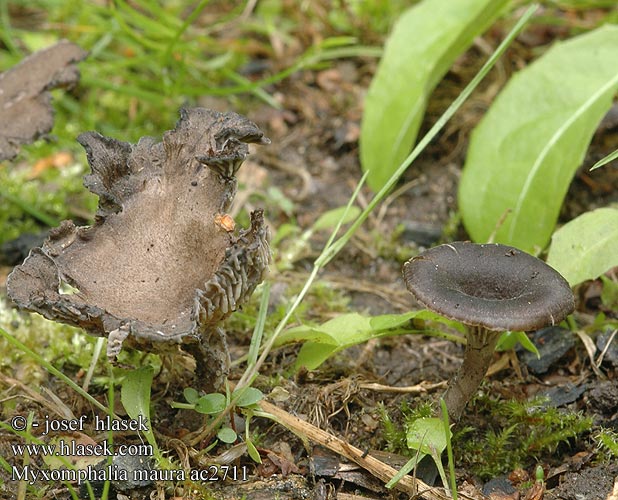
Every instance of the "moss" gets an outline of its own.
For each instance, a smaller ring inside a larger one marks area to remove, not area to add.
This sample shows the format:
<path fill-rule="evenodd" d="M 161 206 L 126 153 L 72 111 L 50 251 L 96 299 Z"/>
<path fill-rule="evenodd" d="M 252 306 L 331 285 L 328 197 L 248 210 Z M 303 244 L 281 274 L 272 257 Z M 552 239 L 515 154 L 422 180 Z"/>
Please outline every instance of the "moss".
<path fill-rule="evenodd" d="M 546 405 L 545 401 L 538 399 L 527 402 L 494 400 L 488 397 L 481 397 L 475 400 L 474 407 L 477 415 L 484 415 L 471 424 L 456 431 L 453 440 L 458 466 L 466 468 L 482 479 L 487 479 L 514 469 L 531 465 L 535 461 L 551 461 L 557 449 L 561 446 L 575 446 L 582 435 L 590 431 L 593 421 L 579 413 L 568 412 Z"/>
<path fill-rule="evenodd" d="M 89 217 L 94 213 L 96 206 L 96 198 L 82 188 L 82 177 L 85 171 L 85 166 L 77 162 L 59 168 L 53 167 L 46 168 L 39 174 L 35 175 L 35 170 L 30 168 L 22 168 L 6 165 L 0 166 L 0 174 L 1 198 L 3 193 L 11 197 L 18 198 L 21 203 L 58 221 L 75 217 Z M 17 203 L 7 201 L 0 204 L 0 244 L 15 238 L 24 232 L 38 233 L 45 229 L 45 225 L 25 212 Z M 48 161 L 53 162 L 53 158 L 48 157 Z"/>
<path fill-rule="evenodd" d="M 410 450 L 407 445 L 407 430 L 416 420 L 433 416 L 436 410 L 430 402 L 424 402 L 414 407 L 410 407 L 407 401 L 403 401 L 400 406 L 400 417 L 395 422 L 387 411 L 383 404 L 378 405 L 378 410 L 382 421 L 384 438 L 386 442 L 386 447 L 388 451 L 408 456 L 418 453 L 416 450 Z"/>
<path fill-rule="evenodd" d="M 599 432 L 594 435 L 594 441 L 596 442 L 598 453 L 597 460 L 600 462 L 609 462 L 618 459 L 618 432 L 606 428 L 602 428 Z"/>
<path fill-rule="evenodd" d="M 550 462 L 560 446 L 575 446 L 582 436 L 591 430 L 592 420 L 578 413 L 567 413 L 555 408 L 544 405 L 544 401 L 539 399 L 525 402 L 494 400 L 487 397 L 480 397 L 473 401 L 469 409 L 474 408 L 476 417 L 474 422 L 462 420 L 463 427 L 455 427 L 452 441 L 457 466 L 485 480 L 521 467 L 527 467 L 538 461 Z M 388 451 L 410 456 L 406 440 L 406 430 L 416 419 L 433 416 L 436 411 L 430 403 L 423 403 L 414 408 L 410 408 L 407 403 L 403 401 L 398 418 L 393 411 L 389 413 L 383 405 L 378 406 L 383 426 L 383 437 Z M 606 432 L 603 436 L 599 435 L 597 441 L 600 447 L 604 447 L 606 442 L 615 444 L 615 436 Z"/>

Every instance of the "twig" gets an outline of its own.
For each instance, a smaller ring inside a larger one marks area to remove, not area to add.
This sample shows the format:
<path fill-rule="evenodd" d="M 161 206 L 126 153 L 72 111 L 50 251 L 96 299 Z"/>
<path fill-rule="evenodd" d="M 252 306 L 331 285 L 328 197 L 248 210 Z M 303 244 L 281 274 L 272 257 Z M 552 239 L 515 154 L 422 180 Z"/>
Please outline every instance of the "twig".
<path fill-rule="evenodd" d="M 266 401 L 262 401 L 257 404 L 271 418 L 303 439 L 307 439 L 321 445 L 338 454 L 354 462 L 385 483 L 389 481 L 398 471 L 394 468 L 375 458 L 345 441 L 296 417 Z M 404 477 L 396 484 L 396 488 L 412 496 L 417 495 L 427 500 L 451 500 L 438 488 L 432 488 L 421 480 L 408 477 Z"/>
<path fill-rule="evenodd" d="M 377 383 L 360 383 L 358 387 L 361 389 L 365 389 L 383 392 L 418 394 L 426 393 L 435 389 L 445 388 L 447 384 L 446 380 L 441 382 L 432 384 L 428 383 L 421 383 L 411 386 L 398 387 L 396 386 L 389 386 Z"/>

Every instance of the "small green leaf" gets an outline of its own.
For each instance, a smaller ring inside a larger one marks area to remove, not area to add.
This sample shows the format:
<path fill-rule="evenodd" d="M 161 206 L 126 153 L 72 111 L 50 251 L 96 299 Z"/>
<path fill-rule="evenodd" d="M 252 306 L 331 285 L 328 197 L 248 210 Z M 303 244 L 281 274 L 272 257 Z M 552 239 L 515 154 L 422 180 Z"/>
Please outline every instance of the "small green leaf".
<path fill-rule="evenodd" d="M 424 0 L 403 13 L 397 21 L 387 41 L 383 56 L 367 93 L 362 121 L 360 143 L 360 154 L 363 171 L 370 173 L 366 183 L 377 192 L 387 181 L 406 157 L 414 144 L 425 110 L 429 95 L 458 56 L 468 48 L 476 37 L 492 24 L 507 3 L 503 0 Z"/>
<path fill-rule="evenodd" d="M 223 394 L 217 393 L 212 393 L 203 396 L 198 399 L 195 404 L 195 410 L 200 413 L 207 414 L 216 414 L 220 413 L 225 409 L 226 405 L 226 398 Z"/>
<path fill-rule="evenodd" d="M 546 247 L 554 229 L 562 203 L 572 178 L 583 159 L 595 129 L 611 105 L 618 86 L 618 26 L 607 25 L 565 42 L 558 42 L 540 58 L 513 77 L 492 105 L 489 111 L 473 132 L 459 188 L 459 203 L 465 227 L 474 241 L 486 242 L 495 230 L 494 241 L 511 245 L 532 253 Z"/>
<path fill-rule="evenodd" d="M 403 477 L 413 470 L 416 465 L 427 455 L 423 453 L 417 453 L 407 462 L 401 468 L 385 485 L 386 488 L 390 489 L 396 485 Z"/>
<path fill-rule="evenodd" d="M 247 439 L 246 441 L 247 449 L 249 456 L 257 463 L 262 463 L 260 455 L 258 451 L 254 445 L 251 440 Z"/>
<path fill-rule="evenodd" d="M 277 341 L 277 345 L 295 342 L 305 342 L 299 353 L 296 363 L 296 368 L 305 367 L 310 370 L 316 368 L 334 353 L 351 346 L 379 337 L 413 333 L 430 333 L 424 328 L 414 329 L 409 326 L 410 319 L 440 322 L 450 328 L 456 329 L 461 331 L 464 327 L 460 324 L 442 317 L 430 311 L 421 310 L 398 315 L 383 315 L 372 317 L 353 313 L 343 314 L 328 321 L 321 325 L 312 326 L 306 325 L 290 328 L 280 335 Z"/>
<path fill-rule="evenodd" d="M 189 387 L 183 390 L 183 394 L 187 402 L 193 404 L 199 399 L 199 395 L 198 391 L 193 388 Z"/>
<path fill-rule="evenodd" d="M 428 417 L 415 419 L 408 427 L 406 431 L 407 445 L 411 450 L 416 450 L 417 452 L 398 472 L 386 485 L 387 488 L 392 488 L 402 477 L 410 472 L 426 455 L 430 455 L 436 460 L 447 447 L 447 439 L 444 422 L 441 418 Z M 452 434 L 449 428 L 448 430 L 449 440 Z"/>
<path fill-rule="evenodd" d="M 618 209 L 610 208 L 600 208 L 595 210 L 585 213 L 566 224 L 554 233 L 548 255 L 547 262 L 565 277 L 572 287 L 586 280 L 598 278 L 602 274 L 613 267 L 618 266 Z"/>
<path fill-rule="evenodd" d="M 525 349 L 534 354 L 540 359 L 540 353 L 536 347 L 528 337 L 525 332 L 519 331 L 515 331 L 511 332 L 505 332 L 501 335 L 495 350 L 502 351 L 512 350 L 519 342 Z"/>
<path fill-rule="evenodd" d="M 156 458 L 161 457 L 151 425 L 150 418 L 150 401 L 151 387 L 154 374 L 153 368 L 149 366 L 145 366 L 127 373 L 123 381 L 121 389 L 121 401 L 127 413 L 132 420 L 137 420 L 141 417 L 147 419 L 147 430 L 144 434 L 149 444 L 153 447 Z"/>
<path fill-rule="evenodd" d="M 263 393 L 258 389 L 251 387 L 247 387 L 249 388 L 244 389 L 242 393 L 236 402 L 236 405 L 240 407 L 246 407 L 255 404 L 263 399 L 264 397 Z"/>
<path fill-rule="evenodd" d="M 128 372 L 124 379 L 121 389 L 121 401 L 127 413 L 131 418 L 136 420 L 141 416 L 146 419 L 150 420 L 150 394 L 154 371 L 152 367 L 147 366 Z"/>
<path fill-rule="evenodd" d="M 232 428 L 228 427 L 221 427 L 217 433 L 217 436 L 219 440 L 225 443 L 230 444 L 234 443 L 237 439 L 237 434 Z"/>
<path fill-rule="evenodd" d="M 409 425 L 406 431 L 407 444 L 410 449 L 417 450 L 425 454 L 433 455 L 442 453 L 446 449 L 447 443 L 445 428 L 442 419 L 433 417 L 426 417 L 417 419 Z M 448 430 L 449 434 L 452 436 L 450 428 Z"/>

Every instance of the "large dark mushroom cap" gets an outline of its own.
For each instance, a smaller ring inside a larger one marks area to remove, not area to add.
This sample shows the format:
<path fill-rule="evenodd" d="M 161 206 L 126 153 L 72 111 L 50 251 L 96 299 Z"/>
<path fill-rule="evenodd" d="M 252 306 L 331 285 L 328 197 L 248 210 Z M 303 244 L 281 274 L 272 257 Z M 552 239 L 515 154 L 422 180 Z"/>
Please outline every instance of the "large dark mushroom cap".
<path fill-rule="evenodd" d="M 250 227 L 237 233 L 216 223 L 229 207 L 236 189 L 235 173 L 248 153 L 248 142 L 263 144 L 269 142 L 254 123 L 235 113 L 221 113 L 201 108 L 183 109 L 175 129 L 165 133 L 160 143 L 146 136 L 134 145 L 90 132 L 80 135 L 78 141 L 85 147 L 92 172 L 84 178 L 86 187 L 99 196 L 99 207 L 94 225 L 78 228 L 70 221 L 64 221 L 40 248 L 33 249 L 29 257 L 7 279 L 8 294 L 18 306 L 40 313 L 50 319 L 79 326 L 96 335 L 115 336 L 137 347 L 157 349 L 180 342 L 192 342 L 210 332 L 248 298 L 262 279 L 269 260 L 268 232 L 260 209 L 252 214 Z M 74 293 L 65 293 L 61 284 L 72 285 Z"/>
<path fill-rule="evenodd" d="M 417 300 L 428 308 L 448 318 L 473 326 L 480 326 L 493 331 L 529 331 L 558 323 L 574 310 L 574 297 L 568 283 L 559 273 L 539 259 L 512 247 L 499 244 L 476 244 L 468 242 L 454 242 L 429 249 L 405 263 L 403 273 L 406 284 Z"/>

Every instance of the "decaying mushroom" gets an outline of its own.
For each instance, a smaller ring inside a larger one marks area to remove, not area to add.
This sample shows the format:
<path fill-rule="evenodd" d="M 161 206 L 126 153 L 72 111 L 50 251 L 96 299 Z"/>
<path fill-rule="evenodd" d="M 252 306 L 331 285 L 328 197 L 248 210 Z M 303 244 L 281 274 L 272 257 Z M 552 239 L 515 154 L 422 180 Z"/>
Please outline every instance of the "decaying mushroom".
<path fill-rule="evenodd" d="M 235 235 L 231 217 L 226 214 L 236 190 L 235 173 L 248 153 L 248 143 L 269 143 L 255 124 L 240 115 L 195 108 L 183 110 L 175 129 L 164 133 L 162 143 L 147 136 L 134 145 L 90 132 L 80 135 L 77 140 L 85 147 L 92 172 L 85 177 L 85 186 L 100 197 L 94 226 L 78 227 L 66 220 L 54 230 L 41 248 L 35 248 L 21 265 L 15 268 L 7 282 L 8 293 L 17 305 L 52 319 L 81 327 L 93 334 L 108 337 L 108 356 L 114 360 L 123 344 L 143 350 L 169 351 L 179 344 L 196 358 L 196 373 L 205 388 L 219 388 L 226 376 L 228 359 L 225 339 L 217 324 L 248 298 L 263 278 L 270 256 L 262 211 L 251 213 L 251 226 Z M 73 293 L 63 293 L 64 284 L 69 284 Z"/>
<path fill-rule="evenodd" d="M 54 88 L 72 86 L 79 80 L 79 73 L 75 63 L 85 58 L 87 53 L 78 46 L 65 40 L 52 46 L 34 53 L 9 70 L 0 74 L 0 160 L 13 158 L 17 153 L 21 144 L 29 143 L 50 131 L 53 125 L 53 110 L 51 106 L 51 96 L 49 91 Z"/>
<path fill-rule="evenodd" d="M 411 259 L 404 265 L 403 274 L 407 287 L 421 304 L 443 316 L 468 325 L 467 338 L 463 362 L 457 373 L 451 380 L 444 397 L 450 418 L 455 421 L 459 419 L 465 406 L 480 384 L 488 369 L 500 334 L 505 331 L 530 331 L 558 323 L 574 310 L 574 298 L 568 283 L 559 273 L 539 259 L 512 247 L 499 244 L 476 244 L 468 242 L 456 242 L 432 248 Z"/>

